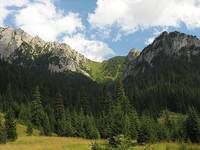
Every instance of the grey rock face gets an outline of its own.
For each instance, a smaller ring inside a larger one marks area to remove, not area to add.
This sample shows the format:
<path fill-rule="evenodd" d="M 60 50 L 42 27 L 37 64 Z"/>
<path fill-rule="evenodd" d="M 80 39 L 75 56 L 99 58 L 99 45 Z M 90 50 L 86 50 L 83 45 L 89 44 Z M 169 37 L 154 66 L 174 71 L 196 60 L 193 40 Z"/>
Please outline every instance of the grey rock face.
<path fill-rule="evenodd" d="M 22 53 L 26 53 L 28 50 L 26 49 L 29 49 L 29 54 L 30 52 L 33 57 L 32 58 L 33 60 L 37 57 L 44 54 L 49 53 L 51 54 L 49 58 L 49 70 L 56 72 L 70 71 L 79 72 L 89 76 L 87 72 L 84 71 L 81 67 L 83 63 L 87 61 L 87 58 L 80 54 L 76 51 L 70 48 L 70 46 L 66 44 L 63 44 L 55 42 L 46 42 L 37 36 L 33 37 L 28 34 L 22 30 L 20 29 L 14 29 L 9 27 L 7 28 L 0 28 L 0 54 L 1 58 L 8 59 L 6 58 L 13 57 L 12 59 L 19 58 L 16 55 L 15 51 L 20 48 Z M 22 46 L 23 42 L 27 44 L 29 48 L 25 48 Z M 51 58 L 56 58 L 56 63 L 53 59 Z"/>
<path fill-rule="evenodd" d="M 133 49 L 131 49 L 128 54 L 128 60 L 130 61 L 134 61 L 140 54 L 140 50 L 139 50 L 135 48 Z"/>
<path fill-rule="evenodd" d="M 125 78 L 130 75 L 136 75 L 138 72 L 137 65 L 142 63 L 144 64 L 145 63 L 152 67 L 153 67 L 152 60 L 161 53 L 167 55 L 165 56 L 178 57 L 182 55 L 187 56 L 189 59 L 192 55 L 196 55 L 200 53 L 200 41 L 197 37 L 184 34 L 183 33 L 175 32 L 167 33 L 169 32 L 163 32 L 162 34 L 155 39 L 153 43 L 146 47 L 136 59 L 131 61 L 131 62 L 128 66 L 126 71 L 125 72 L 124 76 Z M 145 70 L 145 68 L 140 68 L 140 70 Z"/>

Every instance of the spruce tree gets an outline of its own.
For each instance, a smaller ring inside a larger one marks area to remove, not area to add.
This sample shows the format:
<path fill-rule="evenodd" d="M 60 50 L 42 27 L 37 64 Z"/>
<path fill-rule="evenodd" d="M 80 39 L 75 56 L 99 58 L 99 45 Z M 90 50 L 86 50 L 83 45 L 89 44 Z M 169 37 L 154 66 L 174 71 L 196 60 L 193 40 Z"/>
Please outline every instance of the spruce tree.
<path fill-rule="evenodd" d="M 31 123 L 28 123 L 26 132 L 28 136 L 31 136 L 33 132 L 33 128 Z"/>
<path fill-rule="evenodd" d="M 78 113 L 78 118 L 76 124 L 77 122 L 76 126 L 77 136 L 82 137 L 86 137 L 84 125 L 85 118 L 82 108 L 81 109 L 81 110 L 79 114 Z"/>
<path fill-rule="evenodd" d="M 33 92 L 33 98 L 31 106 L 31 123 L 38 128 L 41 128 L 41 122 L 43 118 L 42 119 L 43 114 L 43 110 L 44 112 L 41 100 L 40 91 L 38 85 Z"/>
<path fill-rule="evenodd" d="M 122 134 L 122 131 L 124 127 L 124 116 L 125 116 L 123 112 L 122 111 L 120 103 L 118 103 L 113 107 L 112 116 L 112 121 L 111 125 L 112 131 L 112 136 L 116 136 L 117 135 Z"/>
<path fill-rule="evenodd" d="M 103 87 L 103 93 L 101 105 L 101 111 L 107 113 L 111 112 L 112 106 L 112 95 L 111 94 L 106 87 Z"/>
<path fill-rule="evenodd" d="M 4 116 L 0 114 L 0 144 L 5 144 L 7 139 L 6 129 L 5 126 L 5 122 L 3 117 Z"/>
<path fill-rule="evenodd" d="M 46 112 L 43 112 L 42 115 L 41 125 L 43 129 L 42 132 L 43 130 L 43 135 L 49 136 L 50 134 L 51 136 L 51 131 L 50 127 L 49 118 Z"/>
<path fill-rule="evenodd" d="M 66 124 L 65 122 L 66 126 L 65 124 L 66 128 L 66 136 L 74 136 L 75 132 L 73 125 L 72 127 L 72 122 L 71 115 L 69 109 L 67 109 L 66 112 Z"/>
<path fill-rule="evenodd" d="M 55 129 L 57 134 L 61 136 L 65 136 L 66 132 L 66 119 L 64 106 L 62 96 L 60 92 L 58 92 L 57 95 L 54 105 L 54 113 L 56 122 Z"/>
<path fill-rule="evenodd" d="M 155 142 L 155 141 L 157 137 L 156 131 L 155 128 L 155 122 L 153 118 L 148 115 L 143 115 L 140 122 L 141 122 L 140 128 L 138 134 L 138 143 L 150 143 Z"/>
<path fill-rule="evenodd" d="M 6 113 L 5 120 L 5 124 L 7 136 L 7 139 L 13 141 L 17 139 L 16 124 L 16 123 L 13 112 L 10 110 Z"/>
<path fill-rule="evenodd" d="M 188 113 L 188 117 L 186 121 L 186 130 L 188 138 L 193 142 L 198 143 L 200 142 L 200 118 L 198 113 L 197 112 L 194 108 L 190 108 Z"/>
<path fill-rule="evenodd" d="M 133 139 L 137 139 L 138 138 L 139 124 L 140 126 L 139 118 L 137 113 L 133 108 L 134 112 L 133 110 L 129 115 L 130 124 L 129 131 L 130 129 L 129 133 L 130 131 L 130 137 Z"/>
<path fill-rule="evenodd" d="M 96 139 L 100 138 L 100 135 L 98 129 L 96 127 L 93 116 L 86 116 L 84 123 L 85 132 L 86 138 L 92 139 Z"/>
<path fill-rule="evenodd" d="M 123 113 L 128 114 L 130 111 L 130 103 L 126 95 L 125 96 L 125 92 L 124 90 L 122 81 L 119 79 L 118 78 L 116 85 L 116 100 L 118 104 L 118 106 L 119 104 L 121 108 Z"/>

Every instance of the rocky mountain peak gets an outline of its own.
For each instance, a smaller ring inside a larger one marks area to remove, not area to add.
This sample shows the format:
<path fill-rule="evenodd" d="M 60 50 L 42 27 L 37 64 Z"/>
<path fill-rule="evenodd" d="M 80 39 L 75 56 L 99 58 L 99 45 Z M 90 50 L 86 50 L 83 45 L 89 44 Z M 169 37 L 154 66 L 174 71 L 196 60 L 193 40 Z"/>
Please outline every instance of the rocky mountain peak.
<path fill-rule="evenodd" d="M 134 48 L 130 50 L 128 54 L 128 60 L 131 61 L 135 60 L 140 54 L 140 50 L 135 48 Z"/>
<path fill-rule="evenodd" d="M 59 72 L 68 71 L 68 70 L 76 72 L 80 72 L 86 75 L 88 75 L 89 74 L 82 69 L 82 64 L 87 61 L 87 58 L 82 55 L 73 49 L 68 45 L 63 43 L 53 42 L 46 42 L 39 37 L 37 36 L 33 37 L 21 29 L 15 29 L 11 27 L 6 27 L 8 28 L 0 28 L 0 54 L 1 58 L 8 59 L 14 61 L 17 59 L 28 56 L 26 59 L 28 58 L 32 61 L 38 57 L 44 55 L 48 54 L 48 60 L 49 70 L 53 71 L 54 72 Z M 25 64 L 25 62 L 20 62 L 20 60 L 18 60 L 19 64 Z"/>
<path fill-rule="evenodd" d="M 165 56 L 173 58 L 178 58 L 181 56 L 187 57 L 189 61 L 190 60 L 192 55 L 193 56 L 199 54 L 200 54 L 200 41 L 196 36 L 188 35 L 176 31 L 174 32 L 167 33 L 166 31 L 162 33 L 156 38 L 155 39 L 152 44 L 148 45 L 140 54 L 137 58 L 133 60 L 128 64 L 127 69 L 124 74 L 125 78 L 126 77 L 130 75 L 135 75 L 141 71 L 141 70 L 144 71 L 145 70 L 145 66 L 141 66 L 141 64 L 145 64 L 148 66 L 152 67 L 157 64 L 153 64 L 153 60 L 162 53 L 162 57 L 166 57 Z"/>
<path fill-rule="evenodd" d="M 151 64 L 152 59 L 161 52 L 169 56 L 178 56 L 182 54 L 182 50 L 184 49 L 188 49 L 193 46 L 194 47 L 200 47 L 200 41 L 197 37 L 178 32 L 177 31 L 168 33 L 166 31 L 162 33 L 154 40 L 154 42 L 145 48 L 142 52 L 139 61 L 145 61 Z"/>

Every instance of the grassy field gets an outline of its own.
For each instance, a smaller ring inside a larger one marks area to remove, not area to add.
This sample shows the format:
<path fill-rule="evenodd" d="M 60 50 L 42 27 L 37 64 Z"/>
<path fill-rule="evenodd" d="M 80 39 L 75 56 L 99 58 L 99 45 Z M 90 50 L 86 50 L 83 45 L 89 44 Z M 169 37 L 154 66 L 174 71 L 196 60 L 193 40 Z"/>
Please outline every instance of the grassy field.
<path fill-rule="evenodd" d="M 83 139 L 79 138 L 74 138 L 68 137 L 70 138 L 64 137 L 51 137 L 39 136 L 39 131 L 37 130 L 33 130 L 33 136 L 27 136 L 26 133 L 26 126 L 25 126 L 21 124 L 17 124 L 17 128 L 18 138 L 15 142 L 8 142 L 8 143 L 4 145 L 0 145 L 0 150 L 86 150 L 90 149 L 91 143 L 95 142 L 100 143 L 104 142 L 101 140 L 96 141 Z"/>
<path fill-rule="evenodd" d="M 0 150 L 89 150 L 90 148 L 91 143 L 95 141 L 89 140 L 87 140 L 79 138 L 72 138 L 52 137 L 34 136 L 29 137 L 27 136 L 23 136 L 25 137 L 20 137 L 16 140 L 18 141 L 8 143 L 5 145 L 0 145 Z M 100 140 L 96 142 L 102 142 Z"/>
<path fill-rule="evenodd" d="M 39 131 L 35 130 L 33 132 L 33 136 L 27 136 L 26 133 L 26 126 L 19 124 L 17 125 L 18 139 L 14 142 L 8 142 L 8 143 L 4 145 L 0 145 L 0 150 L 90 150 L 91 143 L 97 142 L 98 143 L 102 143 L 106 142 L 102 140 L 98 140 L 96 141 L 83 139 L 79 138 L 65 137 L 51 137 L 39 136 Z M 155 144 L 148 146 L 149 145 L 143 146 L 137 146 L 132 149 L 135 150 L 200 150 L 200 145 L 194 145 L 196 144 L 191 145 L 187 145 L 181 146 L 181 144 L 173 143 L 158 143 L 160 144 Z"/>
<path fill-rule="evenodd" d="M 186 144 L 170 143 L 160 143 L 156 144 L 143 146 L 137 146 L 132 149 L 134 150 L 200 150 L 200 145 L 192 144 Z"/>

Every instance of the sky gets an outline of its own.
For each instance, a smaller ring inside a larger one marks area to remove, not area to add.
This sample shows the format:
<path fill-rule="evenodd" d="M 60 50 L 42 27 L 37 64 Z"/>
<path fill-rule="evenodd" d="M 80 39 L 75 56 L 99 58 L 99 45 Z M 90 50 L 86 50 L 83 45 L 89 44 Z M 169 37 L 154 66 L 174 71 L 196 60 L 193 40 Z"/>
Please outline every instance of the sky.
<path fill-rule="evenodd" d="M 194 35 L 200 38 L 200 0 L 0 0 L 0 27 L 6 27 L 10 26 L 16 28 L 20 28 L 27 32 L 33 36 L 38 36 L 47 41 L 55 41 L 68 44 L 74 49 L 89 58 L 96 61 L 102 61 L 115 56 L 122 55 L 127 55 L 132 48 L 137 48 L 141 50 L 153 41 L 161 32 L 166 31 L 170 32 L 175 31 L 183 32 L 184 33 Z"/>

